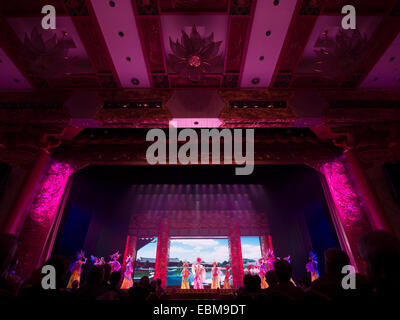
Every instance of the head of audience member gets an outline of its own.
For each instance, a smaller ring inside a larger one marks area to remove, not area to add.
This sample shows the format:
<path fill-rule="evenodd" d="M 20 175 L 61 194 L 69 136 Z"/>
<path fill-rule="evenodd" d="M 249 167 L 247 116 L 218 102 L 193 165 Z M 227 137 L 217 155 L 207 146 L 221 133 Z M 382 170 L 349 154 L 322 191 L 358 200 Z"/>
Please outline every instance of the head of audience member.
<path fill-rule="evenodd" d="M 271 270 L 267 272 L 265 276 L 266 281 L 270 289 L 271 288 L 272 288 L 278 284 L 278 279 L 276 274 L 274 270 Z"/>
<path fill-rule="evenodd" d="M 326 274 L 330 274 L 337 275 L 341 274 L 343 266 L 351 264 L 348 256 L 347 253 L 342 250 L 338 248 L 329 248 L 331 249 L 327 249 L 324 253 L 325 265 L 325 270 Z"/>
<path fill-rule="evenodd" d="M 56 286 L 57 288 L 61 288 L 64 284 L 67 275 L 70 267 L 71 265 L 71 261 L 67 258 L 63 256 L 57 255 L 51 257 L 43 264 L 46 265 L 50 265 L 54 267 L 56 272 Z"/>
<path fill-rule="evenodd" d="M 101 266 L 93 266 L 91 270 L 89 272 L 87 279 L 87 283 L 91 285 L 101 285 L 104 279 L 104 268 Z"/>
<path fill-rule="evenodd" d="M 302 280 L 299 281 L 298 286 L 303 289 L 305 289 L 310 288 L 311 284 L 311 280 L 309 276 L 304 277 Z"/>
<path fill-rule="evenodd" d="M 150 283 L 149 277 L 145 276 L 144 276 L 140 279 L 139 284 L 139 285 L 142 289 L 143 288 L 149 289 Z"/>
<path fill-rule="evenodd" d="M 157 282 L 156 280 L 152 280 L 150 284 L 150 291 L 152 292 L 156 292 L 157 286 Z"/>
<path fill-rule="evenodd" d="M 364 235 L 358 240 L 358 245 L 361 258 L 366 262 L 366 271 L 368 276 L 375 284 L 379 295 L 391 294 L 393 290 L 398 290 L 399 280 L 398 272 L 400 269 L 400 241 L 390 233 L 382 230 L 375 230 Z"/>
<path fill-rule="evenodd" d="M 115 272 L 112 272 L 109 279 L 110 285 L 111 288 L 116 289 L 118 287 L 121 277 L 121 273 L 117 271 L 113 271 Z"/>
<path fill-rule="evenodd" d="M 18 243 L 17 237 L 15 235 L 7 234 L 1 234 L 0 237 L 0 275 L 1 277 L 6 270 L 7 270 L 15 255 L 17 249 Z"/>
<path fill-rule="evenodd" d="M 156 279 L 156 281 L 159 289 L 160 288 L 162 287 L 162 280 L 159 278 Z"/>
<path fill-rule="evenodd" d="M 274 263 L 274 268 L 278 281 L 279 284 L 284 283 L 289 283 L 292 276 L 292 268 L 289 262 L 283 259 L 277 259 Z"/>
<path fill-rule="evenodd" d="M 244 287 L 247 291 L 251 291 L 252 290 L 253 282 L 252 275 L 248 274 L 247 274 L 245 275 L 244 275 L 243 279 L 243 283 Z"/>
<path fill-rule="evenodd" d="M 255 291 L 256 289 L 256 291 L 261 289 L 261 280 L 259 276 L 257 275 L 253 275 L 253 286 Z"/>
<path fill-rule="evenodd" d="M 104 275 L 103 278 L 103 282 L 108 283 L 109 281 L 109 280 L 111 273 L 111 265 L 110 265 L 107 263 L 104 264 L 100 266 L 103 268 Z"/>

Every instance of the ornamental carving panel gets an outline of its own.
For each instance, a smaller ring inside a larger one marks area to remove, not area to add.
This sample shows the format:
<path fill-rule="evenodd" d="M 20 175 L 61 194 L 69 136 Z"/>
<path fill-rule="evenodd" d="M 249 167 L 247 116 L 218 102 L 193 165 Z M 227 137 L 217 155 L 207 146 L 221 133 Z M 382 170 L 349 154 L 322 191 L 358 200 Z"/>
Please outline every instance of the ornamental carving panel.
<path fill-rule="evenodd" d="M 357 241 L 361 235 L 371 230 L 364 205 L 361 198 L 357 192 L 351 177 L 350 173 L 346 167 L 344 160 L 338 160 L 336 161 L 327 163 L 322 166 L 322 171 L 325 175 L 332 197 L 334 201 L 339 218 L 343 227 L 356 263 L 359 268 L 363 265 L 358 253 Z"/>
<path fill-rule="evenodd" d="M 49 233 L 57 215 L 67 182 L 74 169 L 69 164 L 65 163 L 53 162 L 50 166 L 45 176 L 43 177 L 32 205 L 28 210 L 27 216 L 20 234 L 17 255 L 20 262 L 17 269 L 17 273 L 24 277 L 29 277 L 32 272 L 37 268 L 43 253 Z"/>

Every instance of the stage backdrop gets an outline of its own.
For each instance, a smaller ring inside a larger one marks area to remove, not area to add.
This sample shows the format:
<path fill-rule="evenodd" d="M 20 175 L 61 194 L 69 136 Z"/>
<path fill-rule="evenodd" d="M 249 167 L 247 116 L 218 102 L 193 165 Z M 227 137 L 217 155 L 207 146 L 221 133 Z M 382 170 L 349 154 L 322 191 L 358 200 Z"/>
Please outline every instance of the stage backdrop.
<path fill-rule="evenodd" d="M 129 226 L 131 214 L 135 212 L 135 196 L 133 185 L 142 184 L 152 185 L 175 184 L 235 184 L 256 185 L 257 190 L 261 189 L 262 196 L 252 197 L 254 211 L 266 213 L 275 254 L 280 257 L 291 256 L 291 261 L 294 271 L 294 279 L 300 281 L 306 274 L 305 266 L 307 262 L 309 251 L 313 250 L 319 257 L 319 270 L 323 275 L 323 251 L 330 247 L 338 247 L 338 241 L 330 217 L 319 178 L 319 173 L 309 167 L 303 165 L 267 166 L 256 166 L 252 176 L 234 176 L 234 166 L 205 166 L 90 166 L 78 172 L 75 176 L 52 254 L 62 254 L 73 260 L 77 251 L 83 249 L 89 255 L 103 256 L 107 258 L 112 253 L 116 251 L 123 253 Z M 83 278 L 92 264 L 88 262 L 83 271 Z M 204 201 L 208 202 L 207 195 L 203 195 Z"/>

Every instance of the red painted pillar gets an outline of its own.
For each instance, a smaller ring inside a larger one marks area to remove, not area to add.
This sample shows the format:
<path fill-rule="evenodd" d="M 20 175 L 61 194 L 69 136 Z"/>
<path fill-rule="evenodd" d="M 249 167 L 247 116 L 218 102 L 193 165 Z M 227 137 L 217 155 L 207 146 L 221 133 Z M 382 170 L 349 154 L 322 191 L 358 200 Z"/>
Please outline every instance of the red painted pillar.
<path fill-rule="evenodd" d="M 387 224 L 385 216 L 384 211 L 373 189 L 371 186 L 367 176 L 364 171 L 360 162 L 354 149 L 350 148 L 344 152 L 347 161 L 359 190 L 364 201 L 368 209 L 368 215 L 371 225 L 373 229 L 381 229 L 391 231 Z"/>
<path fill-rule="evenodd" d="M 229 234 L 230 250 L 231 265 L 232 275 L 232 284 L 233 288 L 238 288 L 243 286 L 243 278 L 244 274 L 242 253 L 241 246 L 240 230 L 237 222 L 233 221 L 230 225 L 230 236 Z"/>
<path fill-rule="evenodd" d="M 35 159 L 30 172 L 28 175 L 16 201 L 10 212 L 8 220 L 3 229 L 3 233 L 8 233 L 18 235 L 20 231 L 24 221 L 25 217 L 25 213 L 30 202 L 34 194 L 36 188 L 39 182 L 49 156 L 49 151 L 42 149 L 40 149 Z"/>
<path fill-rule="evenodd" d="M 162 287 L 166 288 L 167 282 L 168 270 L 169 244 L 169 228 L 167 219 L 163 219 L 160 224 L 158 235 L 157 244 L 157 250 L 156 257 L 155 270 L 154 279 L 160 278 L 162 282 Z"/>
<path fill-rule="evenodd" d="M 132 258 L 132 263 L 133 269 L 134 269 L 136 261 L 137 249 L 137 237 L 133 235 L 128 235 L 126 241 L 126 243 L 123 258 L 123 262 L 121 272 L 122 276 L 124 274 L 126 265 L 126 259 L 129 254 Z"/>
<path fill-rule="evenodd" d="M 273 251 L 272 240 L 270 235 L 262 235 L 264 236 L 260 236 L 260 245 L 261 249 L 262 257 L 266 257 L 266 255 L 269 249 L 272 251 Z"/>

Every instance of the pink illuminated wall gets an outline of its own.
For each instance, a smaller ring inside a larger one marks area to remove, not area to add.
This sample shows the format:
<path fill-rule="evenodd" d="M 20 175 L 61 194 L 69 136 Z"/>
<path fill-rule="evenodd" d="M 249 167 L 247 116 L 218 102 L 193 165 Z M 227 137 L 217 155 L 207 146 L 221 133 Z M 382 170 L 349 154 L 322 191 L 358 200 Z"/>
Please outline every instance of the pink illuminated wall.
<path fill-rule="evenodd" d="M 42 179 L 37 192 L 29 209 L 20 235 L 17 256 L 20 262 L 17 272 L 24 277 L 28 277 L 42 262 L 41 260 L 49 238 L 51 229 L 58 214 L 61 201 L 69 178 L 73 171 L 71 165 L 64 163 L 54 162 L 50 164 L 47 172 Z"/>
<path fill-rule="evenodd" d="M 343 230 L 343 234 L 340 234 L 340 229 L 338 235 L 344 238 L 342 243 L 344 243 L 348 247 L 346 251 L 350 250 L 355 263 L 359 269 L 362 269 L 362 262 L 359 257 L 358 253 L 357 242 L 358 238 L 363 234 L 371 230 L 365 207 L 354 185 L 350 172 L 346 166 L 346 162 L 343 160 L 339 160 L 327 163 L 322 166 L 322 172 L 324 173 L 336 209 L 334 213 Z"/>

